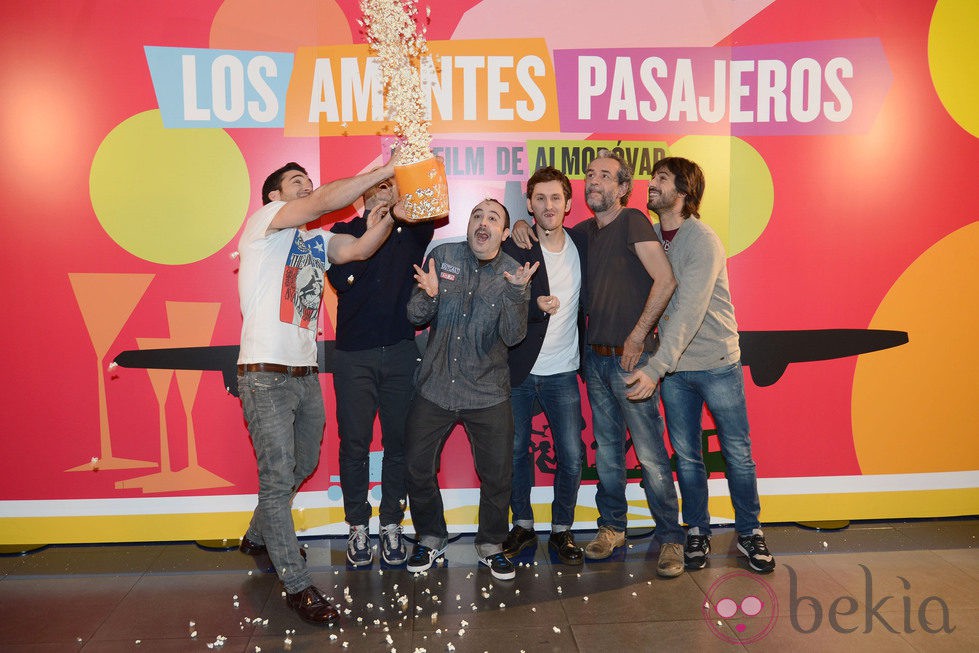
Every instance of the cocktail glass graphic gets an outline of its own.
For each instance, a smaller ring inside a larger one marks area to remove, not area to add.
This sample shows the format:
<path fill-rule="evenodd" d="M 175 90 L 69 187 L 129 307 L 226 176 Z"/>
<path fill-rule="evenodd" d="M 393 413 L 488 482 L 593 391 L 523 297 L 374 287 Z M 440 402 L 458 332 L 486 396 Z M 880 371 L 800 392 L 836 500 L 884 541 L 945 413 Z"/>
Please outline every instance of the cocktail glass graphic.
<path fill-rule="evenodd" d="M 200 466 L 198 459 L 196 435 L 193 420 L 193 409 L 202 375 L 200 370 L 146 368 L 159 408 L 161 464 L 160 472 L 116 482 L 116 489 L 140 487 L 144 493 L 225 487 L 233 484 Z M 166 306 L 171 338 L 137 338 L 139 349 L 159 349 L 189 347 L 209 344 L 220 307 L 219 303 L 183 302 L 167 302 Z M 166 411 L 166 406 L 174 375 L 186 419 L 187 467 L 174 472 L 169 444 Z"/>
<path fill-rule="evenodd" d="M 157 467 L 155 462 L 117 457 L 113 454 L 109 423 L 104 364 L 105 356 L 155 275 L 148 274 L 70 273 L 69 279 L 96 355 L 100 437 L 100 456 L 65 471 L 82 471 Z"/>

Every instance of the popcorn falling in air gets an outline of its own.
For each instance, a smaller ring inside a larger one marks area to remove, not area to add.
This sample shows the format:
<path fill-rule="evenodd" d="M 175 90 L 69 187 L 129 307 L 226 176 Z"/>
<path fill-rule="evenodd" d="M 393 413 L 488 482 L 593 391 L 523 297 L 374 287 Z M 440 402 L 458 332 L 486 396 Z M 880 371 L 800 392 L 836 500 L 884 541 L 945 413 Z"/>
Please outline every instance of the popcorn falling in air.
<path fill-rule="evenodd" d="M 364 15 L 361 23 L 365 30 L 366 39 L 373 53 L 377 57 L 384 82 L 387 114 L 396 122 L 395 133 L 400 135 L 402 142 L 401 161 L 406 164 L 420 161 L 431 157 L 431 135 L 429 131 L 430 124 L 425 118 L 425 109 L 418 67 L 423 57 L 429 53 L 423 29 L 419 29 L 414 18 L 417 14 L 417 0 L 361 0 L 360 7 Z"/>
<path fill-rule="evenodd" d="M 240 255 L 238 251 L 234 251 L 230 253 L 230 258 L 233 260 L 239 258 Z"/>

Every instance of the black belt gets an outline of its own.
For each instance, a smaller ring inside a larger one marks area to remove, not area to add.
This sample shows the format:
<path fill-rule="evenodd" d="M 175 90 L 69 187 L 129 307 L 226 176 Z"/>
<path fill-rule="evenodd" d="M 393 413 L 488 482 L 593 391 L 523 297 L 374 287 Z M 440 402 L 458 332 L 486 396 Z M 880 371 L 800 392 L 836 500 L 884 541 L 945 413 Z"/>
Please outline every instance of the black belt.
<path fill-rule="evenodd" d="M 318 370 L 317 366 L 289 366 L 271 363 L 253 363 L 249 364 L 241 364 L 237 365 L 237 371 L 240 376 L 247 372 L 267 372 L 285 374 L 294 377 L 303 377 L 312 374 L 316 374 Z"/>
<path fill-rule="evenodd" d="M 593 344 L 589 346 L 596 353 L 602 356 L 623 356 L 623 347 L 602 345 Z"/>

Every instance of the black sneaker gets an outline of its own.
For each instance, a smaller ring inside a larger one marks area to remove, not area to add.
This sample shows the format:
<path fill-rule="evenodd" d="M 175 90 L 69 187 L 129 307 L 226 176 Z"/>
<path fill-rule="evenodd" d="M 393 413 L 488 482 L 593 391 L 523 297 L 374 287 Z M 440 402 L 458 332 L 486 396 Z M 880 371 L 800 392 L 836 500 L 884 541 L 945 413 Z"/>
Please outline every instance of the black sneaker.
<path fill-rule="evenodd" d="M 515 569 L 511 561 L 501 552 L 485 557 L 478 558 L 480 563 L 489 567 L 493 577 L 502 580 L 510 580 L 515 578 Z"/>
<path fill-rule="evenodd" d="M 433 564 L 436 560 L 444 555 L 446 549 L 444 547 L 440 549 L 435 549 L 419 544 L 415 544 L 412 554 L 408 559 L 406 568 L 408 572 L 415 573 L 426 571 L 431 568 Z"/>
<path fill-rule="evenodd" d="M 756 529 L 751 535 L 739 536 L 737 546 L 738 550 L 746 556 L 751 569 L 760 573 L 768 573 L 774 570 L 775 566 L 774 558 L 768 548 L 761 530 Z"/>
<path fill-rule="evenodd" d="M 710 537 L 705 535 L 697 534 L 688 534 L 684 551 L 684 566 L 690 570 L 694 570 L 703 569 L 708 563 L 708 555 L 710 552 Z"/>
<path fill-rule="evenodd" d="M 514 557 L 526 548 L 537 543 L 538 539 L 536 533 L 532 530 L 524 528 L 518 525 L 514 525 L 503 544 L 503 553 L 509 558 Z"/>

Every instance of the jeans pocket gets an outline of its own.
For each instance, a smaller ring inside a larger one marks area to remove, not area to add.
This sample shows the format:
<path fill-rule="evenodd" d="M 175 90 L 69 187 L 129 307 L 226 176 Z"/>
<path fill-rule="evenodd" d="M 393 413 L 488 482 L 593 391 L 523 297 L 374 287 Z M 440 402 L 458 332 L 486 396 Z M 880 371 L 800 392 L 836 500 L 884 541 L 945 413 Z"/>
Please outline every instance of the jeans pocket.
<path fill-rule="evenodd" d="M 289 377 L 284 374 L 276 372 L 254 372 L 249 383 L 256 389 L 275 389 L 284 386 L 287 382 Z"/>
<path fill-rule="evenodd" d="M 740 368 L 740 361 L 739 361 L 716 368 L 704 371 L 708 374 L 712 376 L 723 376 L 728 374 Z"/>

